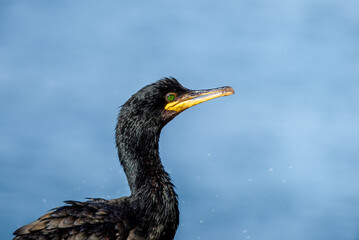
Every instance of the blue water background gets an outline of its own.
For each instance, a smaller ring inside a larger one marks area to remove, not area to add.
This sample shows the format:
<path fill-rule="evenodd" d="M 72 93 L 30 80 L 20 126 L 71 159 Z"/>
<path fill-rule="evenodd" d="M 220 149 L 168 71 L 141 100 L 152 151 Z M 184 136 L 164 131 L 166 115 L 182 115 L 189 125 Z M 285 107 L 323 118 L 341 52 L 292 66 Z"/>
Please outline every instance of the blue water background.
<path fill-rule="evenodd" d="M 141 87 L 165 76 L 177 77 L 184 86 L 194 89 L 209 88 L 230 85 L 236 90 L 236 94 L 197 106 L 184 112 L 164 128 L 160 142 L 160 151 L 165 167 L 170 173 L 179 195 L 181 218 L 176 240 L 220 239 L 267 240 L 278 239 L 305 240 L 359 240 L 359 0 L 265 0 L 216 1 L 212 0 L 94 1 L 10 1 L 4 0 L 0 4 L 0 239 L 9 239 L 15 229 L 37 218 L 51 208 L 61 205 L 63 200 L 82 200 L 86 197 L 114 198 L 130 194 L 126 179 L 118 162 L 114 141 L 114 130 L 118 107 Z"/>

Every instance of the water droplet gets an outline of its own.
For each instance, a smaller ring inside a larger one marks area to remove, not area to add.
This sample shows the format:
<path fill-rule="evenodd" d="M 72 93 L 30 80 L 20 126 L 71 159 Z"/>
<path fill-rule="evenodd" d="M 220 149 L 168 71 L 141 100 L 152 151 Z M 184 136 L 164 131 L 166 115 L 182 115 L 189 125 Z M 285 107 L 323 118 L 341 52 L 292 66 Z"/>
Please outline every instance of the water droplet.
<path fill-rule="evenodd" d="M 44 197 L 42 200 L 42 203 L 47 203 L 47 201 Z"/>
<path fill-rule="evenodd" d="M 285 183 L 288 181 L 285 179 L 283 179 L 282 182 Z"/>
<path fill-rule="evenodd" d="M 269 168 L 268 171 L 272 172 L 274 169 L 275 168 Z"/>

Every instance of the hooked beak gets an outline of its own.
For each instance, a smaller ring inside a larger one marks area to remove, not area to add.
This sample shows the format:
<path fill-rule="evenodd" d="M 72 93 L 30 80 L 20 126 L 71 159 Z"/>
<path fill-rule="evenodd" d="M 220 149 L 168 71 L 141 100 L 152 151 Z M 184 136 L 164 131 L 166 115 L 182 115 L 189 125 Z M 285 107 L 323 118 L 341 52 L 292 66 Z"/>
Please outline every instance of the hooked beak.
<path fill-rule="evenodd" d="M 175 100 L 172 102 L 167 103 L 165 107 L 166 110 L 175 111 L 179 113 L 191 107 L 206 101 L 220 97 L 234 94 L 234 91 L 232 87 L 226 86 L 224 87 L 216 88 L 212 89 L 200 90 L 191 90 L 191 91 L 180 96 Z"/>

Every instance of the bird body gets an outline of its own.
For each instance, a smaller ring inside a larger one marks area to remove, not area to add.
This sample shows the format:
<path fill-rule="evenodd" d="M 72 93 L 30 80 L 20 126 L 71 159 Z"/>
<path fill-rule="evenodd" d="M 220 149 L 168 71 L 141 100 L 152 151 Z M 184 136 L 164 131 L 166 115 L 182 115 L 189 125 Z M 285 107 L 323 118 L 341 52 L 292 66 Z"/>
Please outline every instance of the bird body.
<path fill-rule="evenodd" d="M 169 240 L 174 238 L 179 222 L 179 215 L 177 195 L 168 173 L 165 171 L 160 159 L 158 148 L 160 134 L 162 129 L 167 123 L 184 110 L 199 103 L 218 97 L 233 94 L 233 89 L 228 87 L 206 90 L 195 91 L 184 88 L 175 78 L 164 78 L 141 89 L 135 94 L 122 106 L 116 127 L 116 144 L 120 161 L 126 174 L 131 191 L 131 196 L 108 200 L 95 198 L 85 202 L 71 201 L 65 201 L 66 205 L 52 210 L 35 221 L 16 230 L 14 240 L 37 239 L 41 240 L 54 239 L 82 240 L 83 239 L 94 240 L 98 239 L 115 240 Z"/>

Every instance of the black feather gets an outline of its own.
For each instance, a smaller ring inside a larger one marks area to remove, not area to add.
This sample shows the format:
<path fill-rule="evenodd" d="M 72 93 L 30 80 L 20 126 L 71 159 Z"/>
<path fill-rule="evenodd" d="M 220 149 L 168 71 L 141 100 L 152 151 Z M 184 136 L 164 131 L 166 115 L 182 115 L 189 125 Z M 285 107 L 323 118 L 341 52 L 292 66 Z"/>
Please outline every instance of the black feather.
<path fill-rule="evenodd" d="M 179 214 L 177 196 L 170 178 L 162 165 L 159 155 L 158 146 L 161 129 L 179 113 L 165 110 L 166 102 L 165 95 L 172 92 L 179 96 L 192 91 L 182 86 L 175 78 L 165 78 L 141 89 L 128 100 L 122 107 L 118 116 L 118 121 L 116 127 L 116 144 L 120 161 L 126 174 L 131 191 L 132 196 L 109 200 L 97 198 L 90 198 L 87 202 L 65 201 L 67 205 L 55 208 L 34 222 L 20 228 L 14 232 L 15 240 L 34 239 L 114 239 L 123 240 L 127 239 L 140 240 L 154 239 L 159 240 L 169 240 L 174 238 L 179 222 Z"/>

